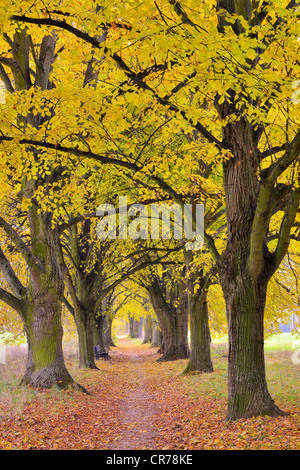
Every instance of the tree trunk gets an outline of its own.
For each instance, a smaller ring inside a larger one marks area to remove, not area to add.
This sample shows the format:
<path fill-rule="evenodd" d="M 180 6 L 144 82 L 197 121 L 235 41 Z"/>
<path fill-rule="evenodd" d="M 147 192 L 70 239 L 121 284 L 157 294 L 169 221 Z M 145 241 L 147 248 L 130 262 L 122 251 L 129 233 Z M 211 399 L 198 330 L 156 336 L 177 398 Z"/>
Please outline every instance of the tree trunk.
<path fill-rule="evenodd" d="M 160 292 L 154 288 L 149 288 L 150 297 L 155 312 L 159 320 L 162 331 L 164 348 L 162 357 L 158 360 L 163 361 L 169 361 L 179 359 L 185 359 L 189 357 L 188 336 L 188 312 L 185 303 L 185 296 L 183 295 L 179 306 L 171 308 L 160 294 Z"/>
<path fill-rule="evenodd" d="M 57 231 L 51 227 L 51 217 L 47 214 L 40 214 L 36 205 L 32 203 L 28 213 L 31 234 L 33 259 L 29 258 L 29 270 L 30 276 L 29 281 L 27 306 L 24 312 L 24 324 L 28 342 L 28 356 L 26 370 L 21 384 L 29 384 L 34 387 L 48 388 L 56 385 L 61 388 L 73 387 L 77 389 L 86 390 L 76 384 L 66 369 L 63 356 L 62 341 L 63 331 L 61 322 L 62 302 L 64 286 L 62 269 L 59 260 L 58 249 L 59 245 Z"/>
<path fill-rule="evenodd" d="M 106 348 L 105 340 L 104 335 L 104 328 L 105 316 L 100 314 L 98 314 L 95 319 L 94 326 L 94 345 L 99 344 L 101 352 L 105 352 Z"/>
<path fill-rule="evenodd" d="M 244 273 L 237 281 L 233 288 L 232 283 L 224 292 L 228 311 L 229 325 L 229 352 L 228 375 L 228 405 L 227 418 L 231 420 L 242 418 L 250 418 L 254 416 L 277 416 L 285 414 L 275 405 L 269 393 L 266 380 L 264 350 L 264 312 L 267 288 L 267 282 L 254 283 L 248 273 Z"/>
<path fill-rule="evenodd" d="M 79 349 L 79 368 L 84 368 L 97 369 L 94 358 L 94 312 L 87 312 L 85 307 L 81 305 L 80 308 L 74 307 L 74 317 L 76 325 L 78 337 Z"/>
<path fill-rule="evenodd" d="M 258 191 L 258 182 L 255 174 L 257 167 L 256 135 L 247 122 L 242 119 L 236 123 L 228 126 L 224 129 L 224 140 L 233 153 L 232 157 L 223 164 L 227 209 L 228 239 L 227 247 L 219 262 L 219 276 L 225 299 L 229 333 L 228 397 L 227 419 L 231 420 L 261 415 L 277 416 L 284 414 L 274 403 L 268 392 L 265 373 L 264 350 L 264 312 L 267 288 L 268 282 L 274 271 L 273 260 L 265 242 L 261 245 L 250 248 L 253 241 L 253 225 L 257 203 Z M 250 261 L 254 250 L 262 250 L 261 265 L 256 271 Z M 267 210 L 265 217 L 270 213 Z"/>
<path fill-rule="evenodd" d="M 143 344 L 151 343 L 152 339 L 152 317 L 149 315 L 147 315 L 144 320 L 144 335 Z"/>
<path fill-rule="evenodd" d="M 193 371 L 206 372 L 213 372 L 213 366 L 211 358 L 211 339 L 209 327 L 207 301 L 207 294 L 204 289 L 199 297 L 191 301 L 190 316 L 190 356 L 189 363 L 183 373 L 188 373 Z"/>
<path fill-rule="evenodd" d="M 64 389 L 76 386 L 65 366 L 62 347 L 62 340 L 63 332 L 61 324 L 61 307 L 60 302 L 57 302 L 57 297 L 55 293 L 48 292 L 38 298 L 38 300 L 28 307 L 26 316 L 25 327 L 28 345 L 28 353 L 26 370 L 20 385 L 29 385 L 39 388 L 50 388 L 54 386 Z"/>
<path fill-rule="evenodd" d="M 109 349 L 116 346 L 114 343 L 112 336 L 112 326 L 113 318 L 109 316 L 106 316 L 104 321 L 103 330 L 104 340 L 105 348 L 108 349 Z"/>
<path fill-rule="evenodd" d="M 138 337 L 141 338 L 143 337 L 143 327 L 144 319 L 142 318 L 140 318 L 138 326 Z"/>
<path fill-rule="evenodd" d="M 152 321 L 152 336 L 151 347 L 159 347 L 162 345 L 163 337 L 161 329 L 159 323 L 156 318 L 153 318 Z"/>
<path fill-rule="evenodd" d="M 139 320 L 135 320 L 133 316 L 128 315 L 129 321 L 129 334 L 131 338 L 136 339 L 134 338 L 139 338 Z"/>

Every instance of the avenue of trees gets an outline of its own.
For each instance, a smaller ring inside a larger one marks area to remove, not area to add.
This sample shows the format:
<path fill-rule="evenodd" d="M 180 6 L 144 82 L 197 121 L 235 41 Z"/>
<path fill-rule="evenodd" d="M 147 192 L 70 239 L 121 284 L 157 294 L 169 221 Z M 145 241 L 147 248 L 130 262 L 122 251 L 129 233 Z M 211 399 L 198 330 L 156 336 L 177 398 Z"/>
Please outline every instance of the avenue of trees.
<path fill-rule="evenodd" d="M 189 359 L 185 373 L 195 370 L 207 373 L 214 371 L 210 351 L 211 329 L 228 333 L 228 420 L 262 415 L 277 416 L 285 414 L 273 401 L 267 386 L 264 352 L 265 326 L 276 319 L 269 316 L 269 309 L 283 317 L 284 307 L 292 313 L 298 306 L 300 174 L 299 25 L 300 6 L 297 0 L 217 0 L 101 1 L 40 0 L 17 2 L 2 0 L 0 10 L 1 47 L 0 56 L 0 78 L 6 91 L 0 105 L 1 211 L 0 269 L 1 273 L 0 300 L 19 314 L 28 342 L 28 360 L 22 383 L 37 387 L 75 387 L 85 392 L 84 384 L 76 384 L 65 366 L 62 344 L 62 311 L 66 308 L 74 318 L 79 342 L 79 367 L 95 368 L 94 341 L 107 348 L 109 341 L 102 336 L 114 316 L 130 307 L 132 299 L 153 319 L 153 332 L 160 328 L 162 360 Z M 204 244 L 201 250 L 191 250 L 185 237 L 174 236 L 169 239 L 152 238 L 144 209 L 155 203 L 189 205 L 195 214 L 196 204 L 204 204 Z M 124 236 L 122 208 L 117 211 L 116 238 L 100 239 L 97 230 L 101 221 L 97 209 L 102 203 L 117 208 L 120 196 L 127 198 L 128 236 Z"/>

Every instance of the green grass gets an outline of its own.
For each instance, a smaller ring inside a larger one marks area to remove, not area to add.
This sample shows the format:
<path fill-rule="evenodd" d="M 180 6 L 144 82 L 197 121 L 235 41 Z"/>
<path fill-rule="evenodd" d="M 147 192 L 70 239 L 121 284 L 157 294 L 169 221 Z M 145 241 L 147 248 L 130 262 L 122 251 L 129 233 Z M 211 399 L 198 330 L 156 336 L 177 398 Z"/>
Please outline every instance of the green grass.
<path fill-rule="evenodd" d="M 278 334 L 273 336 L 265 340 L 265 350 L 268 351 L 282 351 L 284 350 L 293 351 L 296 349 L 300 348 L 300 336 L 298 332 L 298 334 L 284 333 L 280 333 Z"/>
<path fill-rule="evenodd" d="M 265 341 L 265 349 L 266 371 L 268 387 L 271 394 L 276 403 L 285 409 L 294 409 L 299 407 L 300 399 L 300 364 L 293 363 L 292 354 L 297 348 L 300 349 L 300 342 L 295 335 L 285 333 L 281 333 L 270 338 Z M 192 398 L 199 396 L 208 396 L 212 399 L 221 400 L 227 400 L 227 353 L 228 349 L 227 338 L 224 337 L 219 340 L 213 340 L 212 347 L 212 357 L 214 368 L 214 372 L 206 374 L 192 374 L 180 376 L 187 364 L 187 360 L 182 360 L 169 363 L 170 370 L 170 374 L 181 380 L 185 388 Z"/>

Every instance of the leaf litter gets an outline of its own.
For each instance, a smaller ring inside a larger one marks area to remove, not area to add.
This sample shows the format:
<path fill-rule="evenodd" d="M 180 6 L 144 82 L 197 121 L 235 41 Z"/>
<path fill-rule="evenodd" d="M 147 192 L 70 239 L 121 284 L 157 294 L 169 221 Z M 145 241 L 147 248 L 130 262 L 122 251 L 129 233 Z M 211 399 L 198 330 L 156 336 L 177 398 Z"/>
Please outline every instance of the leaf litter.
<path fill-rule="evenodd" d="M 261 417 L 230 422 L 226 421 L 226 399 L 213 392 L 210 394 L 201 389 L 201 375 L 184 376 L 179 372 L 184 369 L 185 361 L 157 362 L 158 356 L 157 349 L 122 338 L 119 345 L 110 352 L 111 361 L 97 361 L 99 370 L 79 370 L 74 363 L 66 363 L 76 381 L 85 385 L 90 394 L 86 395 L 74 391 L 42 390 L 36 391 L 32 399 L 25 404 L 21 414 L 0 418 L 0 449 L 41 450 L 120 450 L 126 449 L 175 450 L 300 450 L 300 410 L 298 405 L 286 410 L 290 413 L 284 417 L 275 418 Z M 211 378 L 218 376 L 219 370 L 211 374 Z"/>

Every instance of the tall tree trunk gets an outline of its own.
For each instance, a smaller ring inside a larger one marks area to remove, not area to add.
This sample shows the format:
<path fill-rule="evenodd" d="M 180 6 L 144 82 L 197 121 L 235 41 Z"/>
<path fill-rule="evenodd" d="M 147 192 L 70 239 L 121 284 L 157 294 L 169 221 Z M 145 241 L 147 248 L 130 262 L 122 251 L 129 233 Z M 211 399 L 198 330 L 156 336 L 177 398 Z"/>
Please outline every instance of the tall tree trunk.
<path fill-rule="evenodd" d="M 62 268 L 59 262 L 58 248 L 59 244 L 57 231 L 51 227 L 52 221 L 48 214 L 40 214 L 37 206 L 33 203 L 28 213 L 31 234 L 33 259 L 29 259 L 29 269 L 30 277 L 29 282 L 27 307 L 24 311 L 24 325 L 28 343 L 28 356 L 26 370 L 21 383 L 37 387 L 49 388 L 55 385 L 61 388 L 66 388 L 70 386 L 83 390 L 84 388 L 76 385 L 65 366 L 63 355 L 62 342 L 63 331 L 61 321 L 62 302 L 64 287 Z"/>
<path fill-rule="evenodd" d="M 211 339 L 208 318 L 207 295 L 206 291 L 204 289 L 199 296 L 191 301 L 190 316 L 190 356 L 189 363 L 183 373 L 188 373 L 193 371 L 206 372 L 213 372 L 213 365 L 211 357 Z"/>
<path fill-rule="evenodd" d="M 158 320 L 155 318 L 153 318 L 152 321 L 152 334 L 151 347 L 158 347 L 162 346 L 163 337 L 162 333 Z"/>
<path fill-rule="evenodd" d="M 104 352 L 106 349 L 105 339 L 104 334 L 104 330 L 105 316 L 100 314 L 97 314 L 95 318 L 94 327 L 94 345 L 98 344 L 100 347 L 101 352 Z"/>
<path fill-rule="evenodd" d="M 261 415 L 278 416 L 284 414 L 275 404 L 269 393 L 266 381 L 264 351 L 264 312 L 267 288 L 269 280 L 279 266 L 288 247 L 290 231 L 296 216 L 300 198 L 299 189 L 295 188 L 292 192 L 286 185 L 283 192 L 277 180 L 284 170 L 290 168 L 299 153 L 299 133 L 295 138 L 292 145 L 281 159 L 281 168 L 274 172 L 269 172 L 271 166 L 261 172 L 261 156 L 259 148 L 260 139 L 266 128 L 265 123 L 253 124 L 247 120 L 247 105 L 260 107 L 265 100 L 255 102 L 244 88 L 242 96 L 233 88 L 227 90 L 227 97 L 221 105 L 216 95 L 215 106 L 221 118 L 228 122 L 223 127 L 222 147 L 229 150 L 228 157 L 223 163 L 223 174 L 226 199 L 228 238 L 226 249 L 217 261 L 220 280 L 226 302 L 229 336 L 228 395 L 227 419 L 231 420 Z M 230 0 L 217 0 L 218 30 L 220 34 L 225 33 L 225 27 L 231 27 L 237 37 L 245 32 L 240 22 L 229 23 L 226 19 L 235 14 L 242 15 L 246 21 L 254 20 L 258 26 L 265 16 L 254 10 L 254 3 L 249 0 L 234 2 Z M 272 252 L 269 248 L 267 242 L 271 216 L 278 210 L 279 201 L 285 206 L 276 249 Z M 267 100 L 264 104 L 266 113 L 270 105 Z M 244 99 L 243 115 L 239 110 Z M 289 203 L 283 202 L 288 193 Z"/>
<path fill-rule="evenodd" d="M 169 361 L 179 359 L 184 359 L 189 357 L 188 336 L 188 311 L 185 302 L 185 296 L 183 295 L 179 306 L 177 307 L 170 308 L 158 289 L 151 287 L 147 290 L 149 290 L 151 301 L 155 312 L 159 320 L 163 336 L 163 354 L 159 361 Z"/>
<path fill-rule="evenodd" d="M 142 318 L 139 319 L 138 328 L 138 337 L 141 338 L 143 337 L 143 327 L 144 319 Z"/>
<path fill-rule="evenodd" d="M 216 268 L 211 269 L 205 276 L 202 269 L 195 271 L 191 269 L 191 263 L 193 259 L 193 252 L 186 252 L 185 256 L 187 271 L 188 301 L 190 320 L 190 358 L 187 366 L 183 373 L 195 371 L 204 372 L 213 372 L 213 365 L 211 357 L 211 339 L 209 325 L 209 320 L 207 302 L 207 290 L 211 281 L 211 276 Z"/>
<path fill-rule="evenodd" d="M 113 318 L 110 316 L 106 316 L 104 322 L 103 328 L 104 344 L 106 349 L 109 349 L 116 346 L 114 343 L 112 336 L 112 326 Z"/>
<path fill-rule="evenodd" d="M 228 396 L 228 405 L 227 418 L 231 420 L 261 415 L 277 416 L 284 414 L 274 403 L 268 391 L 265 373 L 264 350 L 264 312 L 267 288 L 268 282 L 274 271 L 273 258 L 267 247 L 266 242 L 262 243 L 263 254 L 261 258 L 261 265 L 258 270 L 251 263 L 251 257 L 254 253 L 251 244 L 253 240 L 253 227 L 259 189 L 257 179 L 255 174 L 257 166 L 255 140 L 255 134 L 247 122 L 242 119 L 238 123 L 227 126 L 224 130 L 224 140 L 233 153 L 233 157 L 224 163 L 224 181 L 226 192 L 228 232 L 228 241 L 226 249 L 220 260 L 219 267 L 220 280 L 226 304 L 229 334 Z"/>
<path fill-rule="evenodd" d="M 267 288 L 267 280 L 260 279 L 260 283 L 254 283 L 249 274 L 244 272 L 236 280 L 234 284 L 230 283 L 224 290 L 229 324 L 229 352 L 228 375 L 228 405 L 227 418 L 231 420 L 256 416 L 276 416 L 284 414 L 275 404 L 269 393 L 266 380 L 264 349 L 264 312 Z"/>
<path fill-rule="evenodd" d="M 57 386 L 63 389 L 67 388 L 71 386 L 76 388 L 75 384 L 65 366 L 62 345 L 62 339 L 63 333 L 61 323 L 61 303 L 57 301 L 57 296 L 55 292 L 45 292 L 39 295 L 38 300 L 31 302 L 26 311 L 25 329 L 28 343 L 28 353 L 26 369 L 25 373 L 21 381 L 21 385 L 30 385 L 34 387 L 49 388 L 53 386 Z"/>
<path fill-rule="evenodd" d="M 79 307 L 75 305 L 74 310 L 74 317 L 76 325 L 78 337 L 79 349 L 79 368 L 84 368 L 97 369 L 94 358 L 94 311 L 87 311 L 85 306 L 81 305 Z"/>
<path fill-rule="evenodd" d="M 147 315 L 144 320 L 144 335 L 143 344 L 151 343 L 152 339 L 152 317 L 149 315 Z"/>
<path fill-rule="evenodd" d="M 131 338 L 136 339 L 134 338 L 139 338 L 139 321 L 134 319 L 135 318 L 129 315 L 128 314 L 129 322 L 129 334 Z"/>

